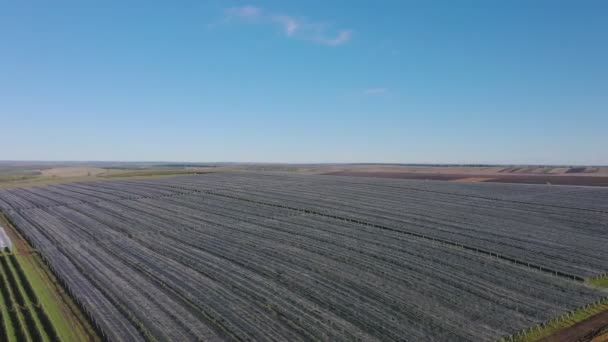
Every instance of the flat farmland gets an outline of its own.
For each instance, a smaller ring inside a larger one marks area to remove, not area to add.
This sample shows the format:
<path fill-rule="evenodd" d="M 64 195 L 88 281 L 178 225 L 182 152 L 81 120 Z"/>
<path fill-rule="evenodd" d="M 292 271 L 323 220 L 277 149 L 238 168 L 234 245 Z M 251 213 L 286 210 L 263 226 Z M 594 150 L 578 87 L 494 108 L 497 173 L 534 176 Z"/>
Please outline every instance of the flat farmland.
<path fill-rule="evenodd" d="M 199 340 L 354 341 L 492 341 L 547 324 L 557 317 L 569 317 L 592 304 L 606 303 L 607 290 L 592 283 L 608 273 L 608 188 L 487 183 L 469 183 L 357 177 L 234 172 L 153 179 L 74 183 L 0 191 L 0 209 L 38 252 L 102 335 L 111 341 L 189 341 Z"/>

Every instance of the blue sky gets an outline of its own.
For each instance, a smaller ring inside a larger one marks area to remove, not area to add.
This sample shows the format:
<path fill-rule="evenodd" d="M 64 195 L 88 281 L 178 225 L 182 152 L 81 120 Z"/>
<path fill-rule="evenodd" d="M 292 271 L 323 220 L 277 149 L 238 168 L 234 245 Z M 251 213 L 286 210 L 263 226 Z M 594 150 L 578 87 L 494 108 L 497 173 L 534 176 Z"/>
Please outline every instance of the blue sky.
<path fill-rule="evenodd" d="M 608 164 L 608 1 L 290 1 L 235 2 L 231 1 L 77 1 L 3 1 L 0 9 L 0 160 L 133 160 L 196 161 L 472 163 Z"/>

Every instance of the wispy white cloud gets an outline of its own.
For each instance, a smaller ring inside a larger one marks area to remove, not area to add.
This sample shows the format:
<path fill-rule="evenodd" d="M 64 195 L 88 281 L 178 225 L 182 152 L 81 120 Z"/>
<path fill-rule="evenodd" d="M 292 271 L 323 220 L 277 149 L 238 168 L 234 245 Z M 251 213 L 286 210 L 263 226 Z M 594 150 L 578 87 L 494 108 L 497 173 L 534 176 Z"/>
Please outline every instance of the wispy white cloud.
<path fill-rule="evenodd" d="M 352 30 L 342 29 L 337 31 L 330 30 L 329 26 L 324 23 L 315 22 L 289 15 L 281 14 L 264 14 L 261 8 L 249 5 L 248 6 L 230 7 L 225 10 L 225 15 L 228 20 L 233 19 L 240 19 L 244 20 L 261 19 L 256 22 L 268 22 L 279 26 L 284 35 L 289 38 L 311 41 L 321 44 L 331 46 L 335 46 L 343 44 L 351 40 L 353 35 Z"/>
<path fill-rule="evenodd" d="M 300 25 L 296 19 L 290 16 L 284 15 L 276 15 L 272 17 L 273 21 L 279 24 L 283 27 L 283 30 L 287 36 L 293 36 L 296 32 L 300 26 Z"/>
<path fill-rule="evenodd" d="M 334 46 L 343 44 L 349 41 L 352 37 L 352 31 L 350 30 L 340 30 L 337 34 L 337 35 L 333 37 L 323 36 L 325 35 L 319 36 L 316 40 L 316 41 L 323 44 L 328 45 Z"/>
<path fill-rule="evenodd" d="M 384 88 L 368 88 L 370 89 L 366 89 L 362 92 L 366 95 L 372 95 L 383 94 L 388 92 L 388 89 Z"/>
<path fill-rule="evenodd" d="M 250 19 L 259 17 L 262 13 L 262 9 L 258 7 L 249 5 L 239 6 L 227 8 L 225 11 L 225 15 L 229 18 L 246 18 Z"/>

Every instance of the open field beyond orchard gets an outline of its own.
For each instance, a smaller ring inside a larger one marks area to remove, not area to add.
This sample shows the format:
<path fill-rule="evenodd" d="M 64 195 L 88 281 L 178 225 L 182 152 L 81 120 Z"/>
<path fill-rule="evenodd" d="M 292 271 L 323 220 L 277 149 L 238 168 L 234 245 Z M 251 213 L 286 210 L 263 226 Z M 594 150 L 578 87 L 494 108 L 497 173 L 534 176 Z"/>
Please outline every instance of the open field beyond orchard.
<path fill-rule="evenodd" d="M 234 172 L 151 179 L 86 182 L 17 189 L 0 190 L 0 209 L 38 252 L 102 335 L 112 341 L 273 340 L 285 341 L 322 340 L 492 341 L 533 328 L 540 329 L 552 319 L 572 317 L 591 305 L 605 305 L 608 291 L 601 286 L 608 271 L 608 188 L 487 183 L 466 183 L 378 178 Z"/>

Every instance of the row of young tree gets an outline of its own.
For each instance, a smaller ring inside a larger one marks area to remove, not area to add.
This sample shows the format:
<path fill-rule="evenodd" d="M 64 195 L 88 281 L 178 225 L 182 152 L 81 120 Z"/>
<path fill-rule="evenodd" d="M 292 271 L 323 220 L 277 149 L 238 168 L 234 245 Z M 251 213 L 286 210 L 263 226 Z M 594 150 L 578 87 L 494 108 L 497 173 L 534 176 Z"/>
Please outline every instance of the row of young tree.
<path fill-rule="evenodd" d="M 19 262 L 14 254 L 9 251 L 11 250 L 5 247 L 4 253 L 0 258 L 0 287 L 3 298 L 9 313 L 9 317 L 4 317 L 0 311 L 0 340 L 5 341 L 9 340 L 9 330 L 6 323 L 11 323 L 14 336 L 17 341 L 26 341 L 31 340 L 32 342 L 45 341 L 44 336 L 45 334 L 50 342 L 57 342 L 61 340 L 46 311 L 40 301 Z"/>

